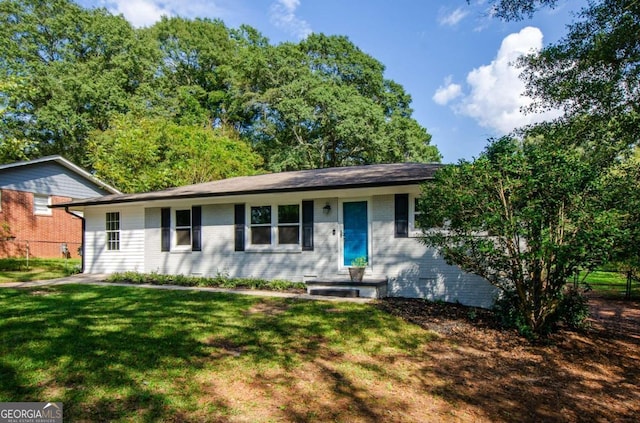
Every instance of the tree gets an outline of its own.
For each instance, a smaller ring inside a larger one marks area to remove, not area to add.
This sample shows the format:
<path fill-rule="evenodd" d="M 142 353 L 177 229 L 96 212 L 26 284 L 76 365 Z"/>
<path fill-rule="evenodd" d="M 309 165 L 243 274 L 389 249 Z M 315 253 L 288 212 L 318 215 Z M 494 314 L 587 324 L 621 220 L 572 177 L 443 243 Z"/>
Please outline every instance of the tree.
<path fill-rule="evenodd" d="M 616 165 L 606 176 L 602 185 L 602 202 L 607 208 L 617 210 L 620 214 L 620 233 L 619 240 L 615 243 L 612 253 L 612 261 L 616 262 L 621 268 L 637 277 L 640 273 L 640 228 L 640 192 L 638 188 L 640 184 L 640 156 L 636 155 Z"/>
<path fill-rule="evenodd" d="M 237 176 L 255 174 L 263 161 L 247 144 L 234 135 L 232 131 L 194 125 L 182 125 L 160 118 L 138 118 L 132 115 L 121 115 L 113 119 L 109 130 L 92 132 L 89 146 L 90 152 L 94 159 L 93 166 L 97 176 L 117 187 L 124 192 L 143 192 Z"/>
<path fill-rule="evenodd" d="M 594 168 L 584 159 L 585 151 L 564 148 L 564 141 L 556 133 L 547 138 L 538 135 L 521 141 L 505 138 L 492 142 L 478 158 L 471 162 L 462 160 L 457 166 L 448 166 L 438 172 L 434 182 L 425 184 L 420 202 L 421 214 L 420 227 L 433 229 L 426 231 L 422 239 L 429 246 L 437 248 L 448 263 L 459 265 L 464 270 L 484 277 L 506 295 L 514 295 L 520 315 L 533 334 L 540 335 L 546 333 L 557 319 L 563 288 L 569 278 L 582 268 L 591 269 L 609 259 L 615 243 L 620 238 L 620 213 L 602 206 L 602 180 L 608 169 Z"/>
<path fill-rule="evenodd" d="M 254 86 L 260 87 L 260 92 L 249 98 L 248 105 L 256 111 L 254 120 L 245 132 L 265 159 L 267 168 L 274 171 L 404 161 L 440 161 L 440 155 L 435 147 L 429 145 L 430 135 L 411 118 L 410 99 L 399 84 L 384 79 L 382 64 L 360 50 L 345 37 L 313 34 L 299 44 L 286 43 L 263 50 L 264 59 L 255 62 L 263 64 L 263 70 Z"/>
<path fill-rule="evenodd" d="M 558 43 L 545 47 L 539 54 L 530 56 L 523 62 L 525 66 L 524 76 L 527 83 L 527 94 L 539 100 L 533 107 L 562 107 L 566 112 L 566 119 L 589 115 L 591 125 L 607 126 L 610 131 L 615 130 L 615 140 L 618 149 L 625 150 L 638 142 L 638 127 L 640 123 L 640 51 L 640 2 L 633 0 L 603 0 L 592 4 L 580 12 L 578 21 L 568 26 L 568 34 Z"/>
<path fill-rule="evenodd" d="M 96 134 L 111 134 L 112 124 L 128 114 L 155 120 L 161 118 L 182 127 L 198 126 L 214 129 L 216 134 L 242 138 L 263 156 L 266 168 L 272 171 L 399 161 L 438 161 L 440 156 L 435 146 L 430 145 L 430 135 L 412 118 L 411 99 L 400 85 L 383 77 L 384 66 L 351 43 L 346 37 L 314 35 L 299 43 L 286 43 L 274 46 L 256 30 L 246 25 L 231 31 L 220 20 L 165 18 L 150 28 L 135 29 L 121 16 L 114 16 L 104 9 L 84 9 L 70 0 L 0 0 L 0 111 L 0 160 L 58 153 L 93 170 L 92 151 L 103 151 L 95 143 L 107 139 Z M 92 149 L 86 147 L 92 133 Z"/>
<path fill-rule="evenodd" d="M 231 34 L 222 21 L 205 19 L 188 20 L 183 18 L 164 18 L 147 31 L 157 41 L 161 56 L 158 65 L 158 76 L 154 84 L 168 104 L 164 106 L 175 110 L 174 118 L 182 123 L 215 125 L 217 120 L 226 120 L 224 104 L 232 93 L 228 91 L 233 62 L 233 57 L 236 53 L 235 41 L 231 38 Z"/>
<path fill-rule="evenodd" d="M 493 8 L 493 15 L 504 20 L 521 20 L 526 17 L 530 17 L 541 8 L 546 7 L 554 8 L 557 4 L 557 0 L 492 0 Z M 467 0 L 468 4 L 471 1 Z"/>
<path fill-rule="evenodd" d="M 6 109 L 2 117 L 2 136 L 6 139 L 30 140 L 38 147 L 27 154 L 62 154 L 79 163 L 85 163 L 85 143 L 87 135 L 92 129 L 105 129 L 111 112 L 127 112 L 130 107 L 130 100 L 143 90 L 153 73 L 153 67 L 148 65 L 154 49 L 148 49 L 148 44 L 138 42 L 137 34 L 123 17 L 110 15 L 105 9 L 86 10 L 67 0 L 2 0 L 0 5 L 0 74 L 2 79 L 17 79 L 19 83 L 3 87 L 2 94 Z"/>
<path fill-rule="evenodd" d="M 640 215 L 637 196 L 638 164 L 637 159 L 623 159 L 637 153 L 640 122 L 640 32 L 640 2 L 633 0 L 599 0 L 590 3 L 578 13 L 576 21 L 569 25 L 567 35 L 558 42 L 545 47 L 540 53 L 528 56 L 521 62 L 528 95 L 536 99 L 531 108 L 562 108 L 566 113 L 554 126 L 562 126 L 564 132 L 575 134 L 563 148 L 579 148 L 591 153 L 585 158 L 592 166 L 609 170 L 604 182 L 603 199 L 611 210 L 616 210 L 624 217 L 621 229 L 623 236 L 616 245 L 615 259 L 624 262 L 639 263 L 635 246 L 639 237 L 637 231 Z M 500 0 L 495 2 L 497 15 L 506 19 L 518 19 L 532 14 L 538 7 L 555 6 L 556 0 Z"/>
<path fill-rule="evenodd" d="M 561 108 L 566 112 L 560 120 L 571 125 L 577 120 L 581 122 L 588 120 L 588 126 L 602 128 L 593 132 L 594 138 L 580 138 L 577 142 L 602 143 L 598 133 L 606 130 L 611 136 L 606 139 L 610 154 L 622 153 L 629 154 L 629 148 L 638 143 L 638 127 L 640 123 L 640 49 L 640 2 L 633 0 L 597 0 L 590 3 L 576 14 L 577 19 L 567 27 L 567 35 L 556 43 L 548 45 L 538 53 L 527 56 L 521 62 L 527 88 L 526 94 L 536 100 L 530 109 Z M 494 4 L 495 14 L 503 19 L 516 20 L 529 16 L 542 7 L 555 7 L 557 0 L 495 0 Z M 591 135 L 589 131 L 584 131 L 580 136 Z"/>

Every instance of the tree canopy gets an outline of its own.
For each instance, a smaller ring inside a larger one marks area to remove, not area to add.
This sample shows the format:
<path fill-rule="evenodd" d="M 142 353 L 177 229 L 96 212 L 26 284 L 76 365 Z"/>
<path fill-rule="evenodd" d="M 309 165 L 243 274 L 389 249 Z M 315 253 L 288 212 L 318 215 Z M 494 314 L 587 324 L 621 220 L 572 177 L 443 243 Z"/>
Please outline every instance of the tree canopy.
<path fill-rule="evenodd" d="M 560 119 L 517 130 L 518 138 L 507 137 L 492 142 L 478 158 L 445 168 L 437 174 L 435 183 L 424 185 L 421 203 L 422 228 L 435 228 L 425 232 L 424 242 L 440 251 L 447 261 L 483 277 L 502 290 L 506 299 L 514 298 L 518 314 L 530 331 L 538 335 L 549 330 L 561 312 L 565 283 L 582 269 L 591 270 L 611 259 L 638 266 L 637 241 L 640 235 L 637 187 L 639 182 L 638 163 L 633 153 L 638 144 L 639 124 L 640 3 L 632 0 L 599 0 L 591 3 L 580 12 L 564 38 L 521 60 L 528 95 L 536 100 L 532 108 L 561 108 L 565 113 Z M 508 20 L 521 19 L 534 13 L 541 7 L 555 7 L 556 0 L 497 0 L 493 2 L 495 16 Z"/>
<path fill-rule="evenodd" d="M 0 0 L 0 7 L 0 131 L 0 158 L 4 161 L 50 154 L 61 154 L 113 181 L 120 179 L 107 168 L 127 161 L 129 157 L 118 157 L 120 149 L 111 149 L 112 160 L 98 154 L 112 147 L 107 140 L 123 140 L 123 116 L 135 116 L 154 126 L 161 120 L 189 131 L 198 126 L 223 136 L 229 143 L 239 143 L 240 158 L 249 160 L 243 165 L 219 172 L 219 176 L 232 174 L 238 169 L 256 167 L 254 157 L 243 152 L 248 147 L 259 153 L 264 171 L 274 171 L 401 161 L 440 161 L 440 153 L 430 143 L 430 134 L 412 118 L 411 98 L 398 83 L 384 78 L 384 65 L 362 51 L 344 36 L 311 35 L 301 42 L 273 45 L 255 29 L 247 26 L 230 30 L 221 20 L 165 18 L 148 28 L 135 29 L 121 16 L 114 16 L 104 9 L 85 9 L 68 0 Z M 207 142 L 210 153 L 227 149 Z M 174 178 L 161 179 L 161 185 L 177 183 Z M 190 141 L 175 138 L 174 147 Z M 154 144 L 153 138 L 136 142 Z M 172 165 L 167 159 L 160 166 Z"/>
<path fill-rule="evenodd" d="M 118 187 L 125 192 L 147 192 L 173 186 L 187 185 L 238 176 L 255 174 L 262 164 L 262 158 L 251 149 L 247 143 L 240 140 L 234 132 L 191 124 L 181 124 L 160 118 L 140 118 L 133 115 L 121 115 L 112 119 L 109 129 L 91 134 L 88 150 L 92 157 L 95 170 L 105 181 Z"/>
<path fill-rule="evenodd" d="M 449 166 L 437 173 L 435 183 L 424 184 L 421 200 L 421 228 L 432 228 L 425 232 L 423 240 L 427 245 L 438 248 L 447 262 L 459 265 L 466 271 L 482 276 L 505 293 L 515 293 L 519 310 L 532 333 L 544 333 L 554 321 L 566 282 L 580 269 L 593 269 L 611 258 L 615 246 L 624 234 L 620 229 L 623 217 L 619 210 L 603 205 L 603 178 L 611 175 L 608 169 L 591 166 L 582 150 L 564 148 L 564 140 L 555 133 L 546 138 L 540 135 L 528 137 L 521 141 L 505 138 L 492 142 L 478 158 L 472 161 L 462 161 L 456 166 Z"/>

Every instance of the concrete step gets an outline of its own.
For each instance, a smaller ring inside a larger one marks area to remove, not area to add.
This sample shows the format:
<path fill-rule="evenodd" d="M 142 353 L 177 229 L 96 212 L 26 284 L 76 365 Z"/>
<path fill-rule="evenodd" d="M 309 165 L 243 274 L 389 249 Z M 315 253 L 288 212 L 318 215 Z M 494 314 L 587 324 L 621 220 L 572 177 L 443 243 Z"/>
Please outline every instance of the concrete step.
<path fill-rule="evenodd" d="M 312 295 L 330 296 L 339 297 L 359 297 L 359 289 L 344 289 L 334 288 L 332 289 L 326 288 L 324 289 L 309 289 L 309 294 Z"/>

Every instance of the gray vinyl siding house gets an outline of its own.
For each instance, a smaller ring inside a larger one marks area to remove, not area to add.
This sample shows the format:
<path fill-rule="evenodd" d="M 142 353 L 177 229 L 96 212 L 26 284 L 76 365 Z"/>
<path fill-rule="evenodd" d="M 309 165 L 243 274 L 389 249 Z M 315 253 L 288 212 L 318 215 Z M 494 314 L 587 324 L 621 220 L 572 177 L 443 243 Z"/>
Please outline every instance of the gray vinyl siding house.
<path fill-rule="evenodd" d="M 48 156 L 33 160 L 0 165 L 0 189 L 34 193 L 53 196 L 69 197 L 75 199 L 89 198 L 101 195 L 121 193 L 118 190 L 94 177 L 86 171 L 60 156 Z"/>
<path fill-rule="evenodd" d="M 431 179 L 440 165 L 430 164 L 404 163 L 290 172 L 236 178 L 140 194 L 112 195 L 67 203 L 60 206 L 83 212 L 85 220 L 85 272 L 90 273 L 107 273 L 129 271 L 208 276 L 223 274 L 236 277 L 254 277 L 308 282 L 348 280 L 348 267 L 353 256 L 364 256 L 368 262 L 364 280 L 384 281 L 384 289 L 372 293 L 363 289 L 361 296 L 381 295 L 425 298 L 485 307 L 492 305 L 497 292 L 486 280 L 446 264 L 438 254 L 420 243 L 414 221 L 415 215 L 414 201 L 420 194 L 420 184 Z"/>

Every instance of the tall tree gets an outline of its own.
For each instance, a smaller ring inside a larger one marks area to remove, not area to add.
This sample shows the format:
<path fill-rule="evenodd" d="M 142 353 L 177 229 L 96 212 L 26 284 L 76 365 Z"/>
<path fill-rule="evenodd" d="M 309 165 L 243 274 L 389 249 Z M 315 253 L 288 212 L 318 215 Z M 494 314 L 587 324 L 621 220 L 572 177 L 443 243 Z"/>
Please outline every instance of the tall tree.
<path fill-rule="evenodd" d="M 579 13 L 578 21 L 568 26 L 568 34 L 559 42 L 546 47 L 539 54 L 530 56 L 524 62 L 528 94 L 538 100 L 534 107 L 563 107 L 569 118 L 584 115 L 589 116 L 592 124 L 607 126 L 610 131 L 614 130 L 620 148 L 627 148 L 638 142 L 638 128 L 640 121 L 640 35 L 640 2 L 633 0 L 603 0 L 592 4 Z"/>
<path fill-rule="evenodd" d="M 7 109 L 2 117 L 3 137 L 32 140 L 38 144 L 38 154 L 59 153 L 81 163 L 85 163 L 85 143 L 88 132 L 96 128 L 106 128 L 111 111 L 124 112 L 129 109 L 129 101 L 148 81 L 153 71 L 147 64 L 148 57 L 153 55 L 153 50 L 138 42 L 136 33 L 122 17 L 110 15 L 105 9 L 86 10 L 67 0 L 2 0 L 0 5 L 0 74 L 2 78 L 19 78 L 21 83 L 5 88 L 2 94 Z"/>
<path fill-rule="evenodd" d="M 462 161 L 458 165 L 446 167 L 437 174 L 435 182 L 424 184 L 420 207 L 423 211 L 420 224 L 424 228 L 434 228 L 425 232 L 423 239 L 427 245 L 437 248 L 448 262 L 458 265 L 466 271 L 482 276 L 508 296 L 515 296 L 518 310 L 525 323 L 534 334 L 545 334 L 556 319 L 564 287 L 568 279 L 582 268 L 592 269 L 610 258 L 615 244 L 620 239 L 622 218 L 619 210 L 602 207 L 602 180 L 609 170 L 592 166 L 584 159 L 585 151 L 564 148 L 565 141 L 556 133 L 546 138 L 539 135 L 527 138 L 522 142 L 507 138 L 492 142 L 481 156 L 472 162 Z"/>
<path fill-rule="evenodd" d="M 588 3 L 576 16 L 576 21 L 567 26 L 568 34 L 558 42 L 545 47 L 540 53 L 526 57 L 522 62 L 528 94 L 536 100 L 532 108 L 562 108 L 566 113 L 554 127 L 574 136 L 565 138 L 565 148 L 576 148 L 590 153 L 584 158 L 593 168 L 608 169 L 608 175 L 603 182 L 607 187 L 603 194 L 603 202 L 611 210 L 617 210 L 624 217 L 623 232 L 626 236 L 617 244 L 620 261 L 627 257 L 637 261 L 637 251 L 622 246 L 635 245 L 638 236 L 636 223 L 640 221 L 640 213 L 634 193 L 637 189 L 638 177 L 637 172 L 638 162 L 630 159 L 620 164 L 620 160 L 632 155 L 637 150 L 640 139 L 640 25 L 640 2 L 633 0 L 597 0 Z M 519 19 L 532 14 L 540 7 L 555 6 L 556 0 L 499 0 L 494 3 L 499 16 L 506 19 Z"/>
<path fill-rule="evenodd" d="M 255 174 L 260 167 L 263 160 L 252 151 L 251 147 L 236 136 L 230 136 L 230 132 L 199 125 L 180 124 L 161 118 L 141 118 L 134 115 L 119 115 L 113 119 L 109 129 L 92 133 L 89 150 L 94 159 L 93 164 L 97 176 L 117 187 L 124 192 L 143 192 L 237 176 Z"/>
<path fill-rule="evenodd" d="M 174 118 L 183 123 L 205 123 L 213 127 L 225 114 L 223 104 L 229 93 L 229 76 L 232 71 L 233 57 L 236 53 L 234 40 L 231 39 L 231 34 L 222 21 L 205 19 L 188 20 L 183 18 L 164 18 L 147 31 L 157 40 L 161 54 L 157 74 L 156 87 L 167 101 L 166 107 L 175 111 Z"/>
<path fill-rule="evenodd" d="M 120 115 L 132 114 L 153 120 L 163 118 L 180 126 L 200 126 L 214 129 L 221 135 L 248 140 L 263 157 L 266 167 L 271 171 L 357 164 L 402 161 L 438 161 L 440 156 L 435 146 L 430 145 L 430 135 L 412 118 L 411 99 L 399 84 L 383 78 L 384 66 L 351 43 L 346 37 L 314 35 L 299 43 L 286 43 L 274 46 L 256 30 L 246 25 L 231 31 L 221 21 L 202 19 L 165 18 L 150 28 L 134 29 L 120 16 L 113 16 L 104 9 L 84 9 L 69 0 L 0 0 L 0 73 L 2 80 L 12 82 L 0 85 L 0 154 L 17 147 L 21 157 L 58 153 L 92 169 L 99 135 L 121 125 Z M 85 145 L 92 136 L 92 150 Z"/>
<path fill-rule="evenodd" d="M 521 20 L 527 17 L 531 17 L 540 9 L 546 7 L 554 8 L 557 4 L 557 0 L 492 0 L 491 2 L 493 6 L 493 15 L 499 18 L 507 20 Z M 470 4 L 470 0 L 466 1 Z"/>
<path fill-rule="evenodd" d="M 538 53 L 524 58 L 521 63 L 524 69 L 523 76 L 527 85 L 527 94 L 536 100 L 530 109 L 561 108 L 566 112 L 562 119 L 572 125 L 577 121 L 580 126 L 588 119 L 590 127 L 600 127 L 601 131 L 595 131 L 595 137 L 587 140 L 596 143 L 604 141 L 598 139 L 599 132 L 606 131 L 613 135 L 605 140 L 614 156 L 616 151 L 628 153 L 630 148 L 638 143 L 638 128 L 640 121 L 640 39 L 640 2 L 633 0 L 597 0 L 591 2 L 577 13 L 575 22 L 567 26 L 567 35 L 557 42 L 547 46 Z M 517 20 L 531 15 L 543 7 L 556 7 L 557 0 L 494 0 L 495 15 L 508 20 Z M 582 136 L 589 135 L 589 131 L 583 131 Z M 584 142 L 583 137 L 576 142 Z"/>
<path fill-rule="evenodd" d="M 259 109 L 250 132 L 257 149 L 264 155 L 270 170 L 297 169 L 401 161 L 439 161 L 440 156 L 436 148 L 429 145 L 430 135 L 411 118 L 410 99 L 399 84 L 384 79 L 382 64 L 360 50 L 345 37 L 313 34 L 299 44 L 285 43 L 269 49 L 266 69 L 261 79 L 264 92 L 253 97 L 251 105 Z"/>

